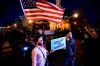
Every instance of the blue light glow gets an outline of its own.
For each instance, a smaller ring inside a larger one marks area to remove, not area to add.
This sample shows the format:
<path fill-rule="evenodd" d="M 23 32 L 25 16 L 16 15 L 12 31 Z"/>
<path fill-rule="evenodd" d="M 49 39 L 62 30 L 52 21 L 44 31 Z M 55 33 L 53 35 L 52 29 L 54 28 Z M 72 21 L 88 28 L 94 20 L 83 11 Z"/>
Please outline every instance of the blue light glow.
<path fill-rule="evenodd" d="M 27 51 L 29 47 L 24 47 L 23 49 L 25 50 L 23 51 Z"/>

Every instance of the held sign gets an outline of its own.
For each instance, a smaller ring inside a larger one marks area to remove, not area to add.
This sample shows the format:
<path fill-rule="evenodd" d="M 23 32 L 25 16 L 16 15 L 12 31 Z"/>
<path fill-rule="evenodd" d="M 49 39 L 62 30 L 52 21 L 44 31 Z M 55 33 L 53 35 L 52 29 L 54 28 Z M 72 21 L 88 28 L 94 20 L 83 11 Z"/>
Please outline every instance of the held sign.
<path fill-rule="evenodd" d="M 56 32 L 53 30 L 45 30 L 44 33 L 46 35 L 52 35 Z"/>
<path fill-rule="evenodd" d="M 60 37 L 62 38 L 52 39 L 51 42 L 51 50 L 58 50 L 66 47 L 66 37 Z"/>

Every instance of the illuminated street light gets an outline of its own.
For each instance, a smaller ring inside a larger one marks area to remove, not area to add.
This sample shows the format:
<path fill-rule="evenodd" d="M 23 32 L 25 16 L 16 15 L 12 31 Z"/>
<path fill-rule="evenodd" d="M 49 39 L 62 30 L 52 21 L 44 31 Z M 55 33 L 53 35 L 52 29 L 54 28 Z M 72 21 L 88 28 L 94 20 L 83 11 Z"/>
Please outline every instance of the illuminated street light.
<path fill-rule="evenodd" d="M 33 23 L 32 22 L 32 20 L 29 20 L 29 24 Z"/>
<path fill-rule="evenodd" d="M 17 24 L 15 22 L 14 27 L 17 27 Z"/>
<path fill-rule="evenodd" d="M 77 13 L 73 14 L 74 15 L 67 17 L 69 16 L 64 16 L 64 19 L 68 19 L 69 20 L 71 18 L 78 18 L 79 14 L 78 16 L 78 13 Z"/>
<path fill-rule="evenodd" d="M 78 17 L 78 13 L 76 13 L 72 16 L 76 18 Z"/>

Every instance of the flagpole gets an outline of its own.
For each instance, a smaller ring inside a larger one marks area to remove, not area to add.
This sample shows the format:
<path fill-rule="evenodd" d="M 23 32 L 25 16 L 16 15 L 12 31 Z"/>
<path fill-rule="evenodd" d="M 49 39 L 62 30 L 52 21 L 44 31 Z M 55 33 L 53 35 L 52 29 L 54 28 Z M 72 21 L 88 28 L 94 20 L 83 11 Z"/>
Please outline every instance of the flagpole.
<path fill-rule="evenodd" d="M 26 19 L 27 19 L 25 14 L 23 6 L 21 0 L 19 0 L 22 8 L 24 14 Z M 30 1 L 33 3 L 33 1 L 31 0 Z M 35 20 L 34 21 L 35 23 Z"/>
<path fill-rule="evenodd" d="M 24 14 L 25 15 L 24 9 L 22 4 L 21 0 L 19 0 L 21 5 L 22 10 Z M 26 17 L 27 16 L 25 16 L 25 17 Z"/>

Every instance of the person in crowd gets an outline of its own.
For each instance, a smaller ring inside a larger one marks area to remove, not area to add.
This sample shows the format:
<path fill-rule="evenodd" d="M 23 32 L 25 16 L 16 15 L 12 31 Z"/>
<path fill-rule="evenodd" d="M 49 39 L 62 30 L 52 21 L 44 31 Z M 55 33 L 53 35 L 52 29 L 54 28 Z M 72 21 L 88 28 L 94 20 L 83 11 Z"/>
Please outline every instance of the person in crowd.
<path fill-rule="evenodd" d="M 30 42 L 30 47 L 32 48 L 36 47 L 35 46 L 34 38 L 30 37 L 29 44 Z"/>
<path fill-rule="evenodd" d="M 67 30 L 66 33 L 66 48 L 64 48 L 65 50 L 65 57 L 66 59 L 65 66 L 74 66 L 74 62 L 76 55 L 76 44 L 74 38 L 72 36 L 72 32 L 69 30 Z"/>
<path fill-rule="evenodd" d="M 44 34 L 42 29 L 39 29 L 37 34 L 35 35 L 38 36 L 42 36 L 43 40 L 46 41 L 46 38 Z"/>
<path fill-rule="evenodd" d="M 37 38 L 37 42 L 36 46 L 32 51 L 32 66 L 44 66 L 46 61 L 47 55 L 55 51 L 52 51 L 48 52 L 44 46 L 43 39 L 43 37 L 42 36 L 38 36 Z"/>

